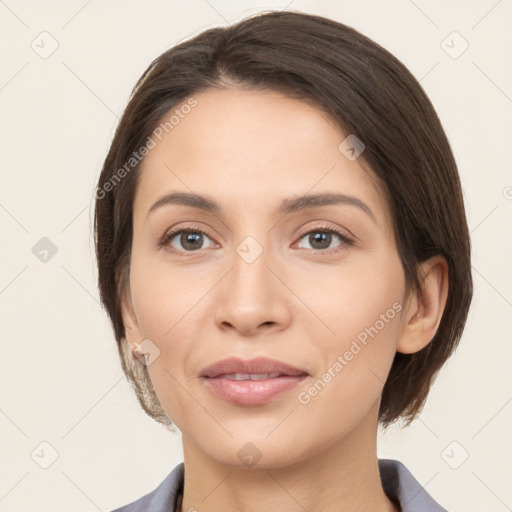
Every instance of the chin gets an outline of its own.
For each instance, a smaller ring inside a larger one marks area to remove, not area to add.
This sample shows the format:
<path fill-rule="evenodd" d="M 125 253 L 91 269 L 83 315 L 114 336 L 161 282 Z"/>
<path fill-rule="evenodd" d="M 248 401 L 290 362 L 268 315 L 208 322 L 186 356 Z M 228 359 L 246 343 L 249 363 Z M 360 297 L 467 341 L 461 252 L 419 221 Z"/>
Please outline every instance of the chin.
<path fill-rule="evenodd" d="M 204 446 L 203 450 L 218 462 L 237 469 L 268 469 L 285 467 L 306 459 L 304 439 L 296 441 L 285 431 L 280 433 L 274 432 L 268 437 L 262 436 L 260 429 L 259 434 L 252 435 L 247 431 L 239 436 L 235 436 L 213 446 Z M 300 445 L 301 452 L 296 451 Z"/>

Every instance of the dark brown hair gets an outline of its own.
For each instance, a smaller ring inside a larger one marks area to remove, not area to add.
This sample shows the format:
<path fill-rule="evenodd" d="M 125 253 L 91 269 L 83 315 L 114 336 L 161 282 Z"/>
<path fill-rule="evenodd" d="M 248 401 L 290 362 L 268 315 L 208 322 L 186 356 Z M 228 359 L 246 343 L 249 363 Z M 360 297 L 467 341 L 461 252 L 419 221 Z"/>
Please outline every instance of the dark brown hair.
<path fill-rule="evenodd" d="M 412 354 L 397 353 L 384 388 L 379 414 L 379 422 L 385 427 L 400 417 L 408 424 L 419 414 L 436 374 L 455 349 L 463 332 L 472 296 L 470 242 L 460 181 L 452 151 L 435 110 L 419 83 L 400 61 L 379 45 L 348 26 L 320 16 L 288 11 L 273 11 L 251 16 L 231 26 L 209 29 L 173 47 L 155 59 L 139 79 L 117 128 L 98 181 L 95 209 L 95 237 L 100 297 L 112 323 L 123 368 L 144 410 L 154 419 L 174 429 L 155 394 L 145 364 L 135 364 L 127 346 L 121 312 L 121 296 L 127 289 L 132 236 L 133 202 L 140 163 L 137 157 L 160 122 L 173 109 L 208 87 L 243 87 L 273 90 L 315 105 L 329 114 L 343 133 L 356 135 L 366 146 L 361 161 L 369 167 L 380 183 L 392 216 L 397 249 L 403 266 L 408 292 L 417 291 L 419 285 L 418 264 L 439 253 L 447 260 L 449 275 L 449 290 L 446 306 L 436 335 L 424 349 Z"/>

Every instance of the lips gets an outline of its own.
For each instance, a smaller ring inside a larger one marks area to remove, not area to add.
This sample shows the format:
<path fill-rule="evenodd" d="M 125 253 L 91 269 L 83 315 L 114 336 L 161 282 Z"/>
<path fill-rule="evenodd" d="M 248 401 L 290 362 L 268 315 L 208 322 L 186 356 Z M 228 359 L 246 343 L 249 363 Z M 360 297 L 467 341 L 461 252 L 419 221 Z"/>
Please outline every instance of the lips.
<path fill-rule="evenodd" d="M 294 388 L 305 380 L 309 374 L 304 370 L 276 360 L 264 358 L 258 358 L 247 361 L 237 358 L 231 358 L 219 361 L 205 368 L 201 373 L 206 388 L 216 395 L 224 400 L 238 405 L 251 406 L 263 405 L 279 395 Z"/>
<path fill-rule="evenodd" d="M 277 360 L 265 358 L 257 358 L 250 360 L 245 360 L 238 358 L 229 358 L 217 362 L 203 369 L 201 373 L 201 377 L 214 378 L 221 376 L 234 380 L 261 380 L 267 378 L 275 378 L 279 376 L 293 376 L 308 375 L 307 371 Z"/>

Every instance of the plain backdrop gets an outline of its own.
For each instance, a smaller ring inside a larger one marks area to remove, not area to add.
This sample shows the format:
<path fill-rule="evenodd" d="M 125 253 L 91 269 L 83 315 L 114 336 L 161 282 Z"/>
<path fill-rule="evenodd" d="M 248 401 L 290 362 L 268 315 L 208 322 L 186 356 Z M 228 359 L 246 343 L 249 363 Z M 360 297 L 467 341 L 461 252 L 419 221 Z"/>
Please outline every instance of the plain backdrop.
<path fill-rule="evenodd" d="M 511 372 L 512 252 L 511 236 L 512 180 L 509 154 L 512 140 L 512 0 L 452 1 L 410 0 L 376 1 L 314 1 L 199 0 L 161 1 L 93 0 L 79 2 L 2 0 L 0 4 L 0 108 L 1 152 L 0 223 L 2 231 L 0 288 L 1 328 L 0 389 L 0 512 L 39 510 L 87 512 L 97 510 L 107 511 L 130 502 L 155 488 L 182 458 L 180 434 L 171 434 L 144 414 L 122 372 L 108 318 L 99 305 L 92 233 L 93 191 L 116 125 L 137 79 L 155 57 L 180 41 L 213 26 L 225 25 L 262 10 L 290 9 L 326 16 L 356 28 L 395 54 L 420 81 L 435 106 L 452 145 L 459 166 L 473 245 L 474 299 L 460 347 L 441 372 L 420 418 L 404 431 L 397 424 L 379 437 L 379 456 L 402 460 L 427 491 L 451 512 L 512 511 L 510 476 L 512 400 Z"/>

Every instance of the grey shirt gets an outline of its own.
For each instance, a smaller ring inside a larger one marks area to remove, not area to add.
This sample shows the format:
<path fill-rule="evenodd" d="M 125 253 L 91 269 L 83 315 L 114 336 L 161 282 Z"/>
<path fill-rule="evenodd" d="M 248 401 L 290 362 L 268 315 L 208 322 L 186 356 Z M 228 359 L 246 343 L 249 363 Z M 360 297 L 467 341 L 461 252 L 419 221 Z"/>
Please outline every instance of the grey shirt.
<path fill-rule="evenodd" d="M 400 505 L 401 512 L 448 512 L 434 500 L 401 462 L 389 459 L 379 459 L 379 469 L 384 490 L 387 495 L 391 500 Z M 179 495 L 183 493 L 184 477 L 184 463 L 179 463 L 157 488 L 135 501 L 111 512 L 175 512 Z"/>

